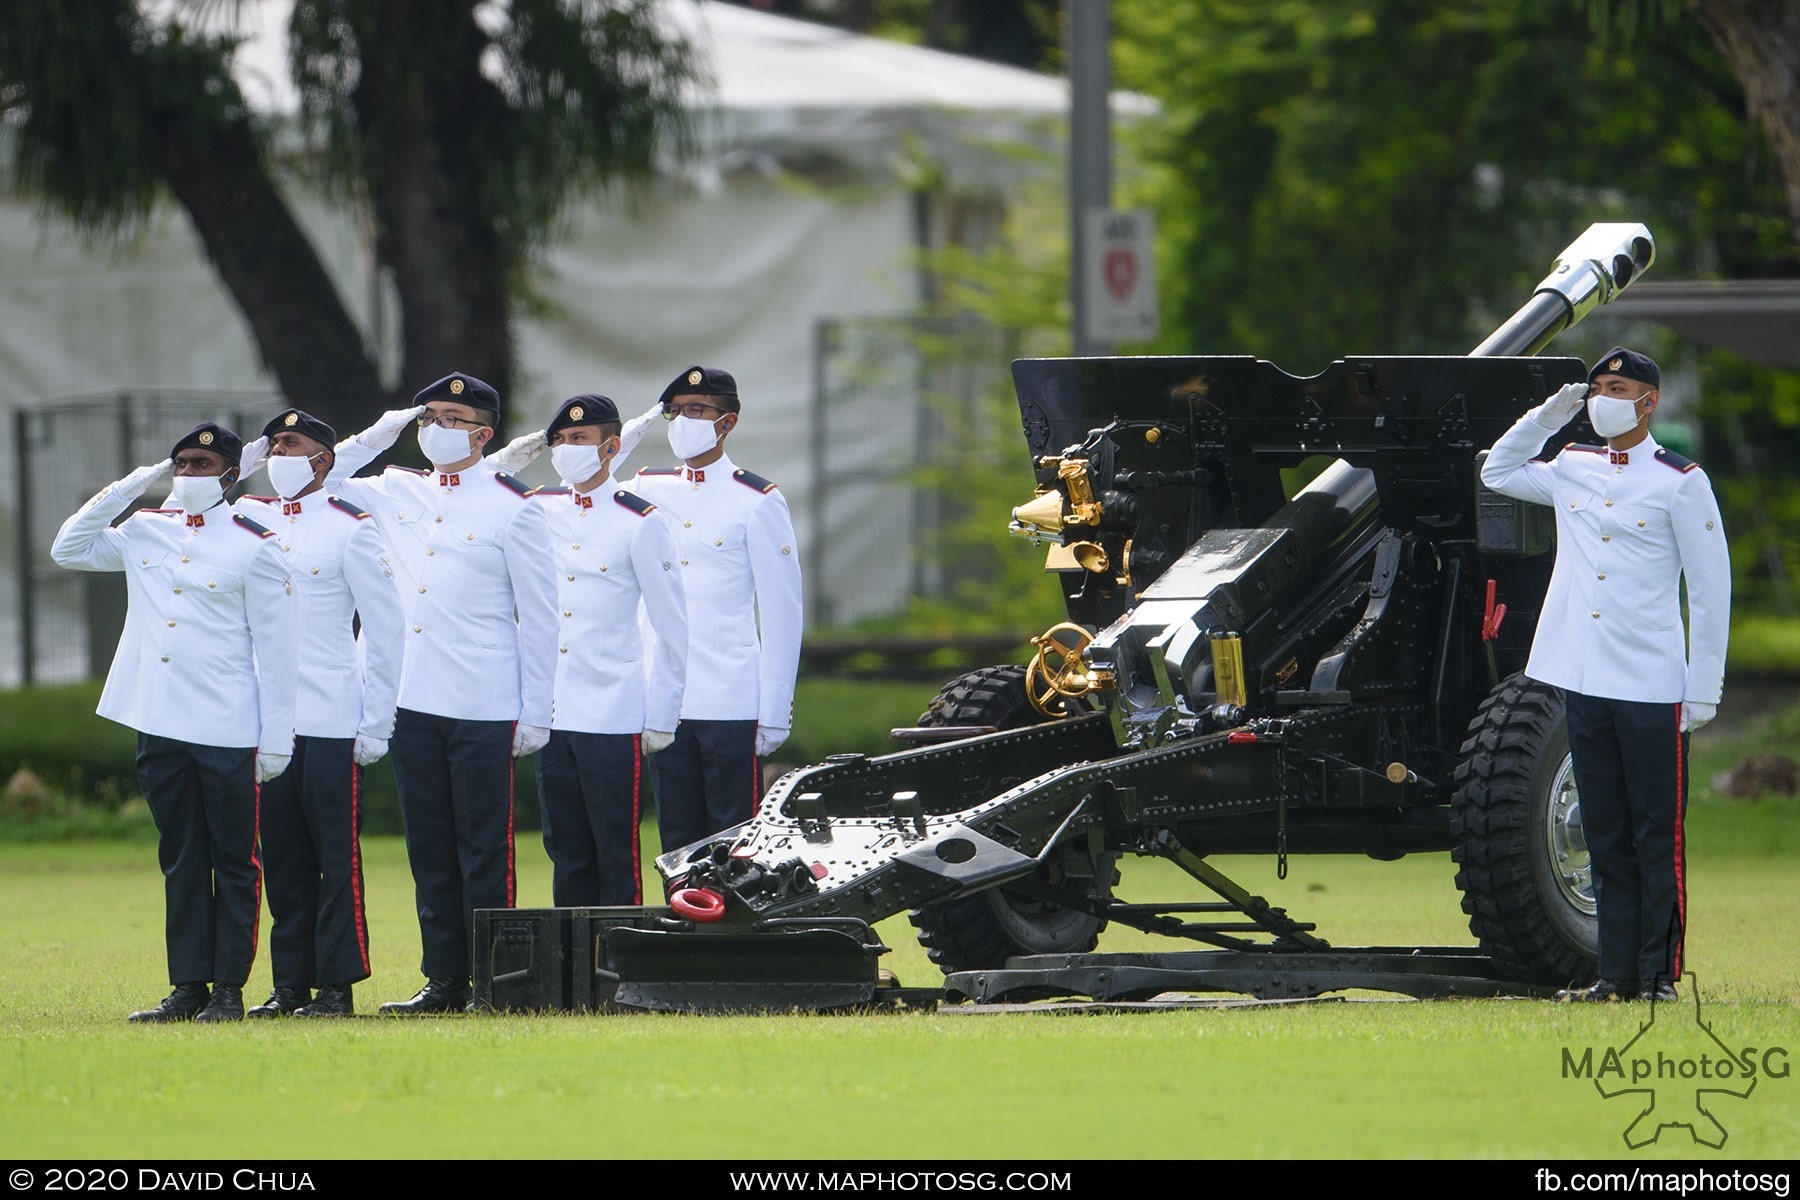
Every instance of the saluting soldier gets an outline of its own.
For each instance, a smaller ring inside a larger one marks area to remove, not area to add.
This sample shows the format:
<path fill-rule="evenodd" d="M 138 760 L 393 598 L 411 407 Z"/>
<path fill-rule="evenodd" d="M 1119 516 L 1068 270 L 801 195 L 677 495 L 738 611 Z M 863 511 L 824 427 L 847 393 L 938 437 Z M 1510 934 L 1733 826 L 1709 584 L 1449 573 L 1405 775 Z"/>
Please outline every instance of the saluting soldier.
<path fill-rule="evenodd" d="M 1525 674 L 1564 690 L 1571 749 L 1598 910 L 1598 982 L 1558 994 L 1577 1001 L 1672 1000 L 1681 971 L 1686 914 L 1684 837 L 1688 735 L 1714 717 L 1721 694 L 1730 605 L 1730 560 L 1719 510 L 1707 477 L 1697 464 L 1658 445 L 1647 427 L 1660 396 L 1660 370 L 1642 353 L 1616 346 L 1595 363 L 1587 384 L 1569 384 L 1525 416 L 1495 443 L 1482 469 L 1483 483 L 1502 494 L 1555 507 L 1558 552 Z M 1547 463 L 1533 460 L 1546 441 L 1574 418 L 1584 405 L 1605 446 L 1569 444 Z M 1679 591 L 1686 580 L 1689 626 L 1684 637 Z"/>
<path fill-rule="evenodd" d="M 242 990 L 255 959 L 262 875 L 257 855 L 258 788 L 287 768 L 293 749 L 297 633 L 296 604 L 274 532 L 230 509 L 224 493 L 238 479 L 241 438 L 213 422 L 203 422 L 175 443 L 170 459 L 140 468 L 95 496 L 63 524 L 51 548 L 54 561 L 75 570 L 125 572 L 129 598 L 125 627 L 99 702 L 98 714 L 138 731 L 137 773 L 159 833 L 158 857 L 165 879 L 167 960 L 172 992 L 153 1008 L 130 1014 L 129 1022 L 228 1021 L 244 1017 Z M 161 475 L 173 470 L 167 508 L 139 511 L 114 528 L 111 523 Z"/>
<path fill-rule="evenodd" d="M 639 830 L 644 756 L 664 749 L 674 737 L 684 688 L 688 636 L 684 594 L 669 520 L 654 505 L 611 480 L 611 469 L 621 453 L 621 420 L 613 400 L 586 393 L 563 402 L 545 430 L 554 468 L 565 486 L 539 489 L 548 513 L 557 562 L 561 638 L 557 654 L 552 732 L 538 763 L 544 842 L 553 864 L 553 898 L 558 907 L 642 904 Z M 654 632 L 654 658 L 647 675 L 639 609 L 646 609 Z"/>
<path fill-rule="evenodd" d="M 473 912 L 514 906 L 513 758 L 539 751 L 549 738 L 558 637 L 552 555 L 544 509 L 515 478 L 495 471 L 481 456 L 498 418 L 500 399 L 490 384 L 455 372 L 417 393 L 419 408 L 388 413 L 369 429 L 339 444 L 326 487 L 375 515 L 389 546 L 403 606 L 404 646 L 392 753 L 421 928 L 425 985 L 411 1000 L 382 1004 L 380 1012 L 407 1015 L 463 1011 L 470 1000 Z M 433 471 L 390 467 L 374 478 L 348 478 L 388 446 L 416 413 L 419 445 Z"/>
<path fill-rule="evenodd" d="M 689 648 L 686 689 L 673 743 L 654 757 L 660 835 L 666 851 L 681 848 L 749 819 L 761 794 L 760 761 L 789 736 L 803 622 L 800 559 L 787 503 L 775 484 L 735 465 L 727 455 L 724 440 L 740 421 L 741 407 L 735 378 L 723 370 L 694 365 L 677 376 L 661 394 L 670 445 L 683 467 L 638 472 L 634 490 L 670 513 L 688 607 Z"/>
<path fill-rule="evenodd" d="M 268 1001 L 247 1011 L 250 1017 L 328 1017 L 354 1014 L 354 985 L 371 975 L 359 835 L 362 821 L 362 769 L 385 755 L 393 728 L 403 634 L 400 602 L 386 545 L 370 514 L 322 488 L 334 458 L 335 433 L 328 424 L 296 408 L 273 417 L 243 455 L 247 472 L 263 464 L 276 497 L 242 497 L 237 509 L 275 531 L 299 600 L 300 644 L 294 761 L 287 771 L 262 789 L 261 840 L 270 911 L 273 988 Z"/>

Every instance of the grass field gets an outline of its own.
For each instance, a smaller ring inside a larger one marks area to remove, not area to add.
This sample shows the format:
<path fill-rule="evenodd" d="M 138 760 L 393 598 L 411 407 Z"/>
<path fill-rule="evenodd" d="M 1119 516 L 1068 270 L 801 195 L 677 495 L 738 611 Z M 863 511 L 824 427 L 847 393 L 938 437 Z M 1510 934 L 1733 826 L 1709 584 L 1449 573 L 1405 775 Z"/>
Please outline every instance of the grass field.
<path fill-rule="evenodd" d="M 239 1027 L 127 1027 L 122 1015 L 161 996 L 161 888 L 148 845 L 0 845 L 0 908 L 10 919 L 0 1011 L 0 1156 L 41 1158 L 620 1158 L 1033 1160 L 1237 1157 L 1588 1158 L 1630 1154 L 1621 1134 L 1643 1104 L 1631 1096 L 1603 1099 L 1592 1081 L 1563 1077 L 1561 1055 L 1624 1045 L 1648 1013 L 1641 1005 L 1586 1010 L 1530 1001 L 1387 1002 L 1372 995 L 1315 1003 L 1103 1014 L 919 1012 L 855 1016 L 687 1017 L 654 1014 L 246 1023 Z M 1800 808 L 1789 802 L 1708 802 L 1691 811 L 1691 961 L 1714 1033 L 1730 1047 L 1800 1047 L 1800 888 Z M 1445 855 L 1382 863 L 1346 858 L 1294 858 L 1289 880 L 1276 882 L 1270 859 L 1219 860 L 1222 867 L 1341 944 L 1468 944 Z M 1800 1146 L 1800 1081 L 1762 1076 L 1749 1096 L 1710 1102 L 1730 1137 L 1722 1150 L 1703 1149 L 1677 1128 L 1634 1156 L 1640 1160 L 1791 1157 Z M 366 844 L 375 977 L 357 990 L 363 1008 L 416 988 L 417 935 L 403 850 L 396 838 Z M 1718 1052 L 1683 1007 L 1659 1010 L 1663 1050 L 1676 1062 Z M 1122 892 L 1139 899 L 1191 896 L 1195 887 L 1163 864 L 1129 860 Z M 902 916 L 883 925 L 891 965 L 910 986 L 936 978 Z M 520 844 L 521 906 L 549 905 L 549 868 L 538 842 Z M 1103 949 L 1130 948 L 1139 935 L 1108 933 Z M 269 981 L 264 957 L 249 988 L 259 1000 Z"/>

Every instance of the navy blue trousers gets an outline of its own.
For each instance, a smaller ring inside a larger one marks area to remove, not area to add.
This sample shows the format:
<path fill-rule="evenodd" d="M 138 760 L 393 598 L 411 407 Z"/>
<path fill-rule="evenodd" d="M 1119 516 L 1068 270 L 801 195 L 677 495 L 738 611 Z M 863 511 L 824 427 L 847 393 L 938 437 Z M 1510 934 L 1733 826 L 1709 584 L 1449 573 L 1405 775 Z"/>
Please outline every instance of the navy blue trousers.
<path fill-rule="evenodd" d="M 262 870 L 257 856 L 258 788 L 255 777 L 255 749 L 206 746 L 140 733 L 136 761 L 138 778 L 159 833 L 158 858 L 165 880 L 165 936 L 170 984 L 209 982 L 242 986 L 248 979 L 257 948 Z"/>
<path fill-rule="evenodd" d="M 760 766 L 755 750 L 756 721 L 752 720 L 680 720 L 671 745 L 651 757 L 655 775 L 659 831 L 664 852 L 679 849 L 750 819 L 761 797 Z"/>
<path fill-rule="evenodd" d="M 421 970 L 428 978 L 467 982 L 471 972 L 474 910 L 514 908 L 515 896 L 512 721 L 466 721 L 403 709 L 397 710 L 395 731 L 390 743 L 421 932 Z"/>
<path fill-rule="evenodd" d="M 553 730 L 537 761 L 544 845 L 553 865 L 553 901 L 556 907 L 639 905 L 642 901 L 639 831 L 642 801 L 642 759 L 638 735 L 587 733 Z"/>
<path fill-rule="evenodd" d="M 294 757 L 287 771 L 262 785 L 261 841 L 269 907 L 273 921 L 270 947 L 273 981 L 277 987 L 312 988 L 324 984 L 352 984 L 370 977 L 369 950 L 360 847 L 362 769 L 353 763 L 354 738 L 324 738 L 296 735 Z"/>
<path fill-rule="evenodd" d="M 1584 833 L 1591 859 L 1598 911 L 1599 977 L 1617 982 L 1648 984 L 1680 978 L 1686 916 L 1684 822 L 1687 788 L 1688 735 L 1679 731 L 1680 704 L 1625 701 L 1589 696 L 1566 691 L 1569 733 Z"/>

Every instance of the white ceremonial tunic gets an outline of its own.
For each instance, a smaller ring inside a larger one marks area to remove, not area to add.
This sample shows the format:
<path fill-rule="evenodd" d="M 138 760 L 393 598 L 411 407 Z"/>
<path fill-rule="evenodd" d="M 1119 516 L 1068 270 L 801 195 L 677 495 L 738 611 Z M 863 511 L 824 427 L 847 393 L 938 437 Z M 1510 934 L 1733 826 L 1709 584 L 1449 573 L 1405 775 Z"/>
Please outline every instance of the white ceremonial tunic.
<path fill-rule="evenodd" d="M 325 488 L 375 515 L 390 550 L 401 601 L 405 643 L 398 698 L 400 708 L 458 720 L 511 721 L 548 728 L 551 724 L 553 679 L 558 640 L 552 553 L 542 505 L 528 498 L 528 489 L 480 460 L 456 473 L 390 467 L 374 478 L 342 478 L 376 453 L 353 454 L 343 442 Z"/>
<path fill-rule="evenodd" d="M 734 466 L 727 455 L 702 469 L 704 478 L 694 483 L 687 468 L 644 470 L 635 477 L 634 490 L 670 513 L 687 602 L 689 637 L 687 686 L 680 716 L 697 720 L 754 720 L 765 728 L 790 728 L 803 625 L 802 588 L 798 549 L 786 500 L 776 486 Z"/>
<path fill-rule="evenodd" d="M 533 493 L 547 512 L 557 565 L 558 610 L 561 632 L 556 658 L 552 729 L 596 734 L 637 734 L 647 728 L 673 733 L 678 720 L 685 686 L 688 632 L 685 599 L 669 518 L 654 505 L 610 481 L 586 494 L 566 488 L 544 488 Z M 645 642 L 639 625 L 640 606 L 646 610 L 654 633 L 653 662 L 645 676 Z"/>
<path fill-rule="evenodd" d="M 130 599 L 125 626 L 97 708 L 97 714 L 146 734 L 204 746 L 257 749 L 272 756 L 293 753 L 297 649 L 297 606 L 274 534 L 239 516 L 222 499 L 193 526 L 181 510 L 140 510 L 115 528 L 110 523 L 132 502 L 108 487 L 64 522 L 52 546 L 52 557 L 60 566 L 87 571 L 124 571 Z"/>
<path fill-rule="evenodd" d="M 1709 481 L 1699 466 L 1668 457 L 1649 436 L 1626 452 L 1621 464 L 1607 447 L 1568 445 L 1548 463 L 1532 460 L 1552 433 L 1527 414 L 1494 444 L 1482 469 L 1482 480 L 1491 489 L 1516 498 L 1554 506 L 1558 551 L 1526 670 L 1528 677 L 1590 696 L 1642 702 L 1719 702 L 1729 625 L 1730 563 L 1723 525 Z M 1689 628 L 1684 639 L 1678 584 L 1686 577 Z"/>
<path fill-rule="evenodd" d="M 275 532 L 299 605 L 299 678 L 295 719 L 298 735 L 343 739 L 360 735 L 385 741 L 392 733 L 403 643 L 401 607 L 388 550 L 373 517 L 350 503 L 317 491 L 298 500 L 248 496 L 238 499 L 237 510 Z M 353 622 L 359 618 L 362 632 L 361 652 Z"/>

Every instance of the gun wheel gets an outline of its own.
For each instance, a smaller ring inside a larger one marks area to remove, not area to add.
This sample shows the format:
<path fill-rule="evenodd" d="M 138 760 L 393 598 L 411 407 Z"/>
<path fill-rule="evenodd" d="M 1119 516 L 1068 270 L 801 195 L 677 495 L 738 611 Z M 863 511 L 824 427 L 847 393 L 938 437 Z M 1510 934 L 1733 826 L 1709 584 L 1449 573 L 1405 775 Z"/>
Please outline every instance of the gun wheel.
<path fill-rule="evenodd" d="M 1001 967 L 1009 957 L 1048 953 L 1085 953 L 1094 950 L 1105 921 L 1084 912 L 1055 905 L 996 887 L 972 896 L 910 911 L 909 916 L 931 961 L 947 975 L 958 971 Z M 943 687 L 919 720 L 919 725 L 990 725 L 1003 731 L 1053 719 L 1037 709 L 1027 691 L 1027 669 L 1017 666 L 997 666 L 966 673 Z M 1117 873 L 1110 869 L 1092 880 L 1070 880 L 1056 866 L 1046 866 L 1040 876 L 1047 882 L 1064 886 L 1075 885 L 1098 899 L 1108 895 Z"/>
<path fill-rule="evenodd" d="M 1598 955 L 1596 903 L 1569 747 L 1563 697 L 1558 690 L 1514 674 L 1493 691 L 1478 710 L 1462 746 L 1452 813 L 1457 884 L 1472 932 L 1495 962 L 1524 981 L 1583 984 L 1594 979 Z"/>

